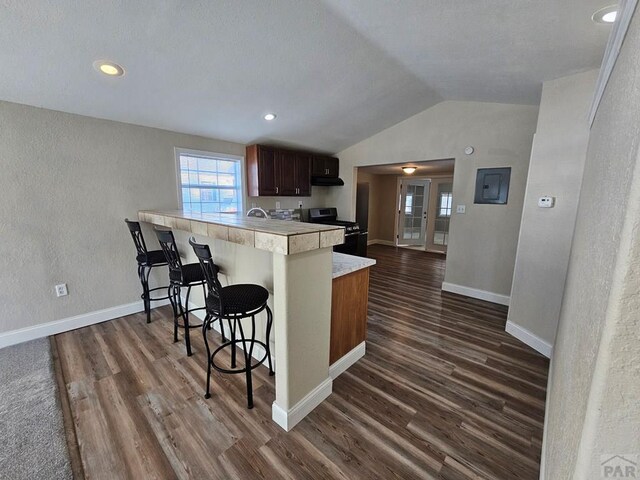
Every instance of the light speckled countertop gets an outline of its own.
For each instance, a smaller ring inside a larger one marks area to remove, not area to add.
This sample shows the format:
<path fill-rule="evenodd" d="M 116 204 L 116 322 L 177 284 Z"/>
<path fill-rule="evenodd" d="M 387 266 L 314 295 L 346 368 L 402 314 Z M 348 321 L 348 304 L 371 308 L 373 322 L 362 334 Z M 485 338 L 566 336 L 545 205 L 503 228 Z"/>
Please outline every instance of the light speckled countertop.
<path fill-rule="evenodd" d="M 377 260 L 335 252 L 333 254 L 333 277 L 334 279 L 362 269 L 370 267 L 376 264 Z"/>
<path fill-rule="evenodd" d="M 164 211 L 144 210 L 138 212 L 138 220 L 160 226 L 190 232 L 196 235 L 202 235 L 275 253 L 289 255 L 322 248 L 326 248 L 344 243 L 344 227 L 290 221 L 266 219 L 227 214 L 209 214 L 187 213 L 180 211 Z"/>

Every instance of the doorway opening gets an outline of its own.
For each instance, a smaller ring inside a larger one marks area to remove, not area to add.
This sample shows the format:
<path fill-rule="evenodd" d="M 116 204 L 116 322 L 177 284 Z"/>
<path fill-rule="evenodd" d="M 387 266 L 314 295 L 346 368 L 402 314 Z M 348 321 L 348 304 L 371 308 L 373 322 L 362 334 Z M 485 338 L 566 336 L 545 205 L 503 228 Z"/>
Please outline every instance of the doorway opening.
<path fill-rule="evenodd" d="M 445 254 L 449 241 L 449 230 L 453 201 L 453 183 L 454 159 L 446 159 L 398 164 L 357 167 L 357 190 L 356 217 L 360 225 L 366 225 L 368 233 L 368 244 L 381 244 Z M 409 176 L 401 169 L 405 166 L 416 167 L 416 172 Z"/>

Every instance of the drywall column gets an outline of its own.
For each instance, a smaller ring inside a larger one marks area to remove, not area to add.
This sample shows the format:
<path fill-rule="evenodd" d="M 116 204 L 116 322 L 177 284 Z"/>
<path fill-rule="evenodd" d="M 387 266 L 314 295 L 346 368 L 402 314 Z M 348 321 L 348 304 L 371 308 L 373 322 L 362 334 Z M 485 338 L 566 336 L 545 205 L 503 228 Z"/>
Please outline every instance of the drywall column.
<path fill-rule="evenodd" d="M 276 397 L 272 409 L 273 420 L 288 431 L 332 392 L 332 382 L 329 376 L 329 355 L 332 277 L 332 248 L 324 248 L 294 255 L 273 254 L 274 313 L 276 373 Z"/>
<path fill-rule="evenodd" d="M 631 23 L 600 104 L 591 130 L 563 302 L 551 365 L 547 402 L 547 418 L 543 444 L 542 477 L 546 480 L 567 479 L 578 480 L 603 478 L 601 463 L 609 459 L 608 466 L 622 465 L 631 466 L 640 451 L 640 343 L 637 338 L 640 324 L 640 98 L 640 15 L 636 14 Z M 625 461 L 618 456 L 630 455 Z"/>
<path fill-rule="evenodd" d="M 598 71 L 594 70 L 544 83 L 536 135 L 534 140 L 527 181 L 511 294 L 509 314 L 506 330 L 545 355 L 550 356 L 559 318 L 572 241 L 589 136 L 588 111 L 591 103 Z M 537 202 L 540 196 L 553 196 L 556 200 L 554 208 L 539 208 Z"/>

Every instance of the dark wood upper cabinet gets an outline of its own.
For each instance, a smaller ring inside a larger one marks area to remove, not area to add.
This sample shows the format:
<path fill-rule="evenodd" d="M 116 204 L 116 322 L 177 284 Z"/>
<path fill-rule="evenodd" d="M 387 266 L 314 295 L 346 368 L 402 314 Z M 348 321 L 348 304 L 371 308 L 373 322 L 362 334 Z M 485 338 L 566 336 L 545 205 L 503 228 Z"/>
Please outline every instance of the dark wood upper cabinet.
<path fill-rule="evenodd" d="M 298 186 L 298 195 L 303 196 L 311 196 L 311 171 L 312 157 L 308 154 L 301 153 L 296 156 L 295 160 L 296 164 L 295 170 L 296 182 Z"/>
<path fill-rule="evenodd" d="M 311 154 L 273 147 L 258 145 L 247 146 L 246 153 L 248 196 L 311 196 Z"/>
<path fill-rule="evenodd" d="M 339 159 L 333 157 L 317 155 L 314 155 L 312 162 L 312 170 L 311 175 L 314 177 L 333 178 L 337 178 L 339 175 Z"/>

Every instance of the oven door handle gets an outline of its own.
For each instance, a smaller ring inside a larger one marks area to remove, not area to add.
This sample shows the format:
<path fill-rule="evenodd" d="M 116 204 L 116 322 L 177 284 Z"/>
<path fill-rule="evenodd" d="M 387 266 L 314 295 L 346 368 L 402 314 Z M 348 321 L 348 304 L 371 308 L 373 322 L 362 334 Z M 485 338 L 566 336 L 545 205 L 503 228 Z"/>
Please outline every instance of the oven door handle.
<path fill-rule="evenodd" d="M 347 237 L 359 235 L 359 233 L 357 232 L 353 232 L 351 233 L 345 233 L 345 237 Z"/>

